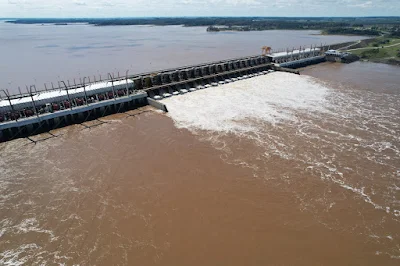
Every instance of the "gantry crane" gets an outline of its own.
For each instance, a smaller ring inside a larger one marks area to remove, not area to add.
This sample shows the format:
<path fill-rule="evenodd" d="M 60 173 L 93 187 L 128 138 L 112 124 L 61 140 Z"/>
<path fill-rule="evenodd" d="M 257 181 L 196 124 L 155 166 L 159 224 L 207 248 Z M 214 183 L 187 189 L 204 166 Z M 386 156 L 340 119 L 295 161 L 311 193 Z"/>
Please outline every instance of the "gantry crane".
<path fill-rule="evenodd" d="M 271 47 L 267 46 L 264 46 L 260 49 L 262 49 L 262 55 L 264 55 L 264 56 L 268 54 L 270 54 L 271 50 Z"/>

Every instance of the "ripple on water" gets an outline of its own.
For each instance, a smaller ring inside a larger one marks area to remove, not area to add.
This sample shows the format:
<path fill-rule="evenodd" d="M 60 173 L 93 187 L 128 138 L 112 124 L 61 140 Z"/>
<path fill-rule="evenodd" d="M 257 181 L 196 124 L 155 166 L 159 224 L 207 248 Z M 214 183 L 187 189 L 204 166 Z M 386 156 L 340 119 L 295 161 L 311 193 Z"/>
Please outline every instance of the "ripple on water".
<path fill-rule="evenodd" d="M 177 127 L 186 128 L 225 152 L 224 161 L 252 168 L 256 176 L 279 182 L 291 183 L 290 189 L 297 195 L 302 206 L 320 218 L 323 210 L 334 211 L 342 200 L 338 193 L 331 193 L 337 186 L 353 194 L 353 200 L 368 203 L 376 212 L 377 220 L 365 230 L 373 230 L 386 220 L 392 219 L 398 226 L 400 204 L 396 197 L 398 192 L 395 188 L 399 186 L 400 152 L 400 96 L 368 91 L 353 90 L 349 88 L 333 86 L 312 77 L 276 72 L 274 73 L 169 98 L 162 100 L 168 107 L 169 115 L 174 121 Z M 312 191 L 303 183 L 295 182 L 309 175 L 323 181 L 327 191 Z M 244 149 L 240 145 L 242 139 L 250 140 L 254 144 L 252 154 L 242 155 Z M 282 166 L 271 164 L 278 157 L 282 162 Z M 287 173 L 288 163 L 293 166 L 293 170 Z M 353 205 L 354 213 L 360 212 L 359 207 Z M 400 236 L 395 232 L 391 237 L 398 240 Z M 281 170 L 271 171 L 280 166 Z"/>

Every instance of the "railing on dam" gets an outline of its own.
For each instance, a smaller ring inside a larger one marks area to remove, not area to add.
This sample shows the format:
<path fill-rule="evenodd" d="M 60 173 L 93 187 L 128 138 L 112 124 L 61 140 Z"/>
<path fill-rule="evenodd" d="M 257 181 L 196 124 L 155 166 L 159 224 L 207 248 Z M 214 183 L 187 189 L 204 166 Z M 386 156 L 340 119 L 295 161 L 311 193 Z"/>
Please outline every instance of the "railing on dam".
<path fill-rule="evenodd" d="M 193 69 L 197 71 L 206 67 L 213 66 L 217 67 L 222 66 L 219 70 L 220 72 L 253 66 L 258 64 L 270 62 L 275 63 L 282 63 L 286 61 L 294 61 L 306 57 L 315 56 L 321 49 L 315 46 L 312 48 L 301 48 L 297 50 L 283 50 L 270 54 L 264 55 L 255 55 L 203 63 L 199 64 L 182 66 L 174 68 L 145 72 L 143 73 L 130 74 L 128 69 L 124 74 L 120 76 L 119 71 L 117 76 L 109 74 L 105 77 L 100 75 L 97 79 L 96 76 L 91 76 L 83 77 L 86 81 L 89 84 L 101 82 L 131 80 L 144 79 L 149 77 L 153 80 L 158 78 L 155 76 L 160 76 L 172 73 L 172 72 L 183 71 L 189 72 Z M 51 91 L 64 90 L 65 87 L 60 80 L 58 83 L 58 87 L 51 83 L 51 89 L 45 83 L 43 88 L 37 88 L 34 85 L 34 94 L 44 91 Z M 73 79 L 73 83 L 66 79 L 68 90 L 85 86 L 85 80 L 79 79 L 80 80 Z M 30 96 L 28 85 L 26 87 L 27 93 L 22 93 L 20 89 L 20 94 L 12 95 L 8 95 L 11 99 L 24 97 L 25 96 Z M 217 74 L 218 70 L 216 69 L 215 71 L 206 74 Z M 2 94 L 0 94 L 0 99 L 2 98 Z M 157 86 L 161 84 L 153 84 Z"/>
<path fill-rule="evenodd" d="M 61 81 L 65 88 L 43 91 L 37 91 L 36 86 L 32 85 L 29 89 L 28 94 L 24 95 L 10 96 L 6 91 L 2 91 L 6 99 L 0 99 L 0 124 L 6 122 L 34 116 L 38 116 L 45 113 L 51 113 L 59 111 L 123 96 L 128 96 L 138 90 L 153 91 L 167 87 L 177 86 L 188 83 L 215 79 L 224 76 L 234 75 L 247 71 L 268 69 L 270 64 L 278 60 L 285 60 L 284 57 L 298 59 L 292 62 L 302 63 L 306 60 L 298 57 L 307 56 L 315 53 L 315 49 L 311 50 L 298 51 L 300 56 L 293 56 L 293 52 L 288 55 L 281 53 L 264 56 L 256 56 L 240 58 L 177 68 L 157 71 L 147 75 L 138 74 L 129 76 L 127 71 L 126 76 L 114 79 L 110 73 L 107 81 L 97 81 L 85 85 L 86 78 L 83 78 L 82 84 L 67 86 L 65 82 Z M 283 66 L 288 66 L 293 64 L 286 62 Z"/>
<path fill-rule="evenodd" d="M 287 62 L 281 63 L 280 62 L 279 66 L 289 68 L 298 68 L 308 66 L 308 65 L 320 63 L 326 61 L 325 56 L 315 56 L 313 57 L 305 58 Z"/>
<path fill-rule="evenodd" d="M 124 74 L 120 76 L 119 71 L 116 77 L 114 73 L 110 73 L 105 77 L 100 75 L 99 78 L 89 76 L 77 79 L 73 79 L 73 82 L 66 80 L 67 87 L 69 90 L 81 87 L 85 85 L 85 78 L 88 86 L 88 84 L 113 81 L 115 82 L 129 79 L 132 80 L 140 78 L 142 79 L 146 77 L 152 76 L 155 74 L 160 75 L 172 72 L 186 70 L 208 66 L 213 65 L 220 65 L 222 64 L 228 67 L 227 64 L 235 62 L 235 61 L 240 62 L 246 61 L 245 66 L 247 66 L 252 62 L 260 62 L 267 62 L 264 60 L 271 60 L 266 57 L 261 55 L 255 55 L 251 56 L 241 57 L 236 58 L 202 63 L 194 65 L 188 65 L 172 68 L 132 74 L 130 74 L 128 69 Z M 55 91 L 64 90 L 65 87 L 60 80 L 58 83 L 58 87 L 51 83 L 51 89 L 45 83 L 43 88 L 38 88 L 34 87 L 33 95 L 34 94 L 46 91 Z M 28 92 L 23 93 L 19 88 L 20 93 L 11 95 L 7 91 L 7 93 L 11 99 L 24 97 L 26 96 L 30 96 L 29 87 L 30 86 L 26 86 L 26 91 Z M 4 95 L 0 94 L 0 101 Z M 236 67 L 242 67 L 241 65 Z"/>
<path fill-rule="evenodd" d="M 286 51 L 265 55 L 250 56 L 167 69 L 138 74 L 129 75 L 127 70 L 124 76 L 119 75 L 115 78 L 110 72 L 105 80 L 101 78 L 91 80 L 85 77 L 77 84 L 75 78 L 72 86 L 69 81 L 60 81 L 58 88 L 47 89 L 45 84 L 45 90 L 37 90 L 35 85 L 30 86 L 26 94 L 10 95 L 7 90 L 0 90 L 0 139 L 4 129 L 11 129 L 11 135 L 16 135 L 20 131 L 26 131 L 26 126 L 40 127 L 45 122 L 49 128 L 53 128 L 54 120 L 61 123 L 68 121 L 80 121 L 78 116 L 97 117 L 108 113 L 111 108 L 111 112 L 117 112 L 122 108 L 132 108 L 150 103 L 148 97 L 160 98 L 161 94 L 176 93 L 190 89 L 195 91 L 194 87 L 208 84 L 236 78 L 249 74 L 273 69 L 281 71 L 289 71 L 278 66 L 290 68 L 320 62 L 325 58 L 320 49 L 314 48 Z"/>
<path fill-rule="evenodd" d="M 269 68 L 271 65 L 271 63 L 265 63 L 267 64 L 262 64 L 255 66 L 249 67 L 233 70 L 227 71 L 220 73 L 206 75 L 188 79 L 181 81 L 172 82 L 168 83 L 164 83 L 160 85 L 152 86 L 143 90 L 147 91 L 152 91 L 167 87 L 175 86 L 185 84 L 202 81 L 205 80 L 210 80 L 221 77 L 239 74 L 244 72 L 261 69 Z"/>
<path fill-rule="evenodd" d="M 270 58 L 263 56 L 255 56 L 221 61 L 174 69 L 161 70 L 144 76 L 140 74 L 128 75 L 128 70 L 125 77 L 114 78 L 110 73 L 107 80 L 86 83 L 86 78 L 81 79 L 81 84 L 68 85 L 63 81 L 59 82 L 65 87 L 42 91 L 38 90 L 34 85 L 30 86 L 27 94 L 10 96 L 6 90 L 1 91 L 3 96 L 0 100 L 0 135 L 4 134 L 3 130 L 15 129 L 11 136 L 18 135 L 20 131 L 27 131 L 27 127 L 39 127 L 45 122 L 48 128 L 53 128 L 54 123 L 70 121 L 80 121 L 78 114 L 87 113 L 82 116 L 103 116 L 108 107 L 113 108 L 117 105 L 121 105 L 125 107 L 129 105 L 138 106 L 148 103 L 147 97 L 149 92 L 166 86 L 170 87 L 201 80 L 216 79 L 224 76 L 251 71 L 259 71 L 266 68 L 270 65 Z M 6 131 L 6 135 L 10 135 L 10 131 Z M 114 110 L 118 112 L 119 107 Z"/>
<path fill-rule="evenodd" d="M 34 86 L 31 86 L 29 92 L 29 96 L 24 96 L 17 98 L 10 98 L 5 90 L 1 91 L 6 95 L 7 100 L 0 100 L 0 127 L 8 122 L 17 121 L 24 118 L 29 118 L 34 116 L 39 117 L 46 114 L 59 112 L 63 110 L 70 110 L 73 114 L 73 109 L 79 108 L 85 106 L 89 106 L 101 102 L 106 102 L 109 100 L 117 101 L 117 99 L 130 97 L 139 93 L 133 89 L 133 81 L 129 80 L 124 81 L 95 83 L 86 86 L 75 88 L 68 88 L 63 81 L 65 88 L 64 90 L 38 92 L 34 93 L 32 90 Z"/>

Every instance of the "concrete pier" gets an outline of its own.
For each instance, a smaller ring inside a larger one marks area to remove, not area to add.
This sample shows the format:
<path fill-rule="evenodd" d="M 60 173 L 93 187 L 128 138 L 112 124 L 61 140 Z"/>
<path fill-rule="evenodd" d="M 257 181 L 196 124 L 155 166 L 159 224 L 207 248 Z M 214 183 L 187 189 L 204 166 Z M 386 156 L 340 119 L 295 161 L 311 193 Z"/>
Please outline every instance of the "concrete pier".
<path fill-rule="evenodd" d="M 295 68 L 324 61 L 326 57 L 319 48 L 302 49 L 264 55 L 245 57 L 187 66 L 171 69 L 167 69 L 140 74 L 128 75 L 128 70 L 125 77 L 114 78 L 109 74 L 109 79 L 98 82 L 85 84 L 85 79 L 79 85 L 67 86 L 63 81 L 64 87 L 46 91 L 36 90 L 35 86 L 30 86 L 30 93 L 22 95 L 8 95 L 6 91 L 0 90 L 0 116 L 0 140 L 2 141 L 29 135 L 74 123 L 79 123 L 102 116 L 148 104 L 167 112 L 167 107 L 156 100 L 166 97 L 195 90 L 196 87 L 206 87 L 212 84 L 224 83 L 225 80 L 260 73 L 265 73 L 270 70 L 291 72 L 298 74 L 298 72 L 287 68 Z"/>
<path fill-rule="evenodd" d="M 142 106 L 147 105 L 147 93 L 143 91 L 138 91 L 127 96 L 120 97 L 92 103 L 86 105 L 73 107 L 68 109 L 61 110 L 54 112 L 50 112 L 33 116 L 20 118 L 16 120 L 6 121 L 0 124 L 0 140 L 3 141 L 9 140 L 20 137 L 23 137 L 43 132 L 70 124 L 79 123 L 123 110 L 126 110 Z"/>
<path fill-rule="evenodd" d="M 153 107 L 165 112 L 168 112 L 168 110 L 165 104 L 164 104 L 149 97 L 147 97 L 148 104 L 152 106 L 153 106 Z"/>
<path fill-rule="evenodd" d="M 329 50 L 325 53 L 326 61 L 333 62 L 350 63 L 359 60 L 359 57 L 355 55 L 349 53 L 337 51 L 338 50 Z"/>
<path fill-rule="evenodd" d="M 304 67 L 310 65 L 321 63 L 326 61 L 326 57 L 323 55 L 319 56 L 317 56 L 299 59 L 291 61 L 283 62 L 285 63 L 280 63 L 279 66 L 287 68 L 299 68 Z"/>
<path fill-rule="evenodd" d="M 144 88 L 144 90 L 148 93 L 149 97 L 153 98 L 158 95 L 160 96 L 164 93 L 168 93 L 172 94 L 174 91 L 178 91 L 180 87 L 185 87 L 186 85 L 189 87 L 196 87 L 196 85 L 204 85 L 213 82 L 223 81 L 227 78 L 232 78 L 238 76 L 259 72 L 272 69 L 272 65 L 268 60 L 268 63 L 264 63 L 256 64 L 253 66 L 242 68 L 235 69 L 231 70 L 227 70 L 223 71 L 221 65 L 219 66 L 220 71 L 213 73 L 209 69 L 213 69 L 217 67 L 216 65 L 209 66 L 203 70 L 208 68 L 208 71 L 203 71 L 199 68 L 195 68 L 199 71 L 195 72 L 194 77 L 190 78 L 187 75 L 186 79 L 175 81 L 168 80 L 168 82 L 164 82 L 160 85 L 152 86 Z"/>
<path fill-rule="evenodd" d="M 278 66 L 286 68 L 295 68 L 306 67 L 304 66 L 320 63 L 325 61 L 325 56 L 324 51 L 319 48 L 316 47 L 312 48 L 302 48 L 295 50 L 287 50 L 282 52 L 274 53 L 268 55 L 273 63 Z"/>

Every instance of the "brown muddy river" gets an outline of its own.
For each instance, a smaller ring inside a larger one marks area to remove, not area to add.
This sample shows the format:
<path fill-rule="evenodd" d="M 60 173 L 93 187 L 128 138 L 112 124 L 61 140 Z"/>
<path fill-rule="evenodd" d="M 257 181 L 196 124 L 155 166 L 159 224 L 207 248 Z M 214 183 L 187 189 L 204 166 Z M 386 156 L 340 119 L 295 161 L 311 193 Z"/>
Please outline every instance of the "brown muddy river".
<path fill-rule="evenodd" d="M 399 68 L 385 65 L 358 62 L 349 65 L 323 64 L 302 70 L 302 76 L 285 73 L 274 73 L 174 97 L 164 100 L 170 111 L 167 115 L 148 109 L 135 116 L 120 114 L 102 118 L 106 123 L 90 129 L 77 125 L 55 131 L 56 137 L 33 144 L 24 138 L 0 144 L 0 264 L 5 265 L 398 265 L 400 257 L 400 83 Z"/>
<path fill-rule="evenodd" d="M 92 81 L 100 78 L 104 79 L 108 73 L 123 76 L 129 70 L 128 74 L 140 73 L 181 66 L 234 58 L 252 55 L 261 54 L 261 47 L 265 45 L 271 46 L 275 50 L 304 46 L 337 43 L 358 40 L 366 37 L 356 36 L 330 36 L 318 35 L 320 31 L 291 31 L 281 30 L 250 32 L 227 32 L 215 33 L 207 32 L 205 27 L 157 26 L 122 26 L 100 27 L 78 24 L 64 26 L 48 25 L 18 25 L 0 22 L 0 49 L 1 53 L 0 68 L 0 89 L 7 89 L 13 94 L 18 93 L 20 88 L 22 92 L 26 92 L 26 86 L 35 85 L 38 90 L 43 90 L 47 88 L 58 87 L 58 81 L 62 80 L 71 84 L 77 83 L 85 77 Z"/>

